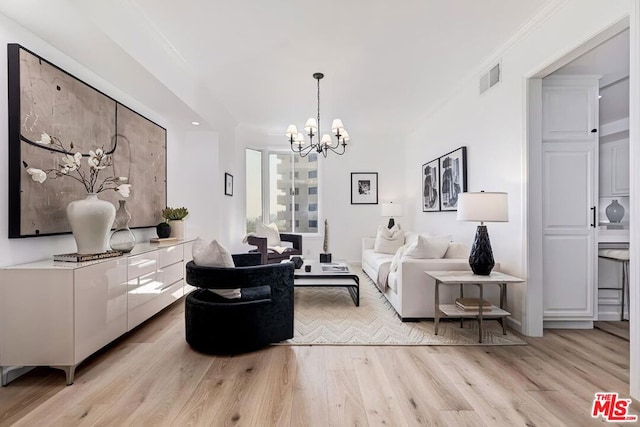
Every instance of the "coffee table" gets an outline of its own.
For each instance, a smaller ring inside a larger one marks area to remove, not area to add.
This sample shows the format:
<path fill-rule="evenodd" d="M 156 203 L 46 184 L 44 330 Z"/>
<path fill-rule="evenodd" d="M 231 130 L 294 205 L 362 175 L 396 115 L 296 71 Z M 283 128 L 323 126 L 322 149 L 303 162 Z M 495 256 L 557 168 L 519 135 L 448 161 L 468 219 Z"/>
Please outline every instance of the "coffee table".
<path fill-rule="evenodd" d="M 343 287 L 347 289 L 356 306 L 359 306 L 359 276 L 353 272 L 345 261 L 337 261 L 330 263 L 320 263 L 316 261 L 305 260 L 304 264 L 301 268 L 294 271 L 294 287 Z M 305 266 L 310 266 L 310 272 L 305 271 Z"/>

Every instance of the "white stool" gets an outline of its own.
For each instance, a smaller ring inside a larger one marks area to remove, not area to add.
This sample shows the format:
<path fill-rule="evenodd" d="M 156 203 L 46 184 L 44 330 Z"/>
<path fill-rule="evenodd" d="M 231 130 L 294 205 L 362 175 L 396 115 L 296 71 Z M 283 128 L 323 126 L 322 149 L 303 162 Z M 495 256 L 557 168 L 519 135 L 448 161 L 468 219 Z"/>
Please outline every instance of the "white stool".
<path fill-rule="evenodd" d="M 628 273 L 629 265 L 629 249 L 602 249 L 598 251 L 598 256 L 601 258 L 622 263 L 622 288 L 603 287 L 598 289 L 621 290 L 621 321 L 625 320 L 624 319 L 625 293 L 628 302 L 629 298 L 629 277 Z"/>

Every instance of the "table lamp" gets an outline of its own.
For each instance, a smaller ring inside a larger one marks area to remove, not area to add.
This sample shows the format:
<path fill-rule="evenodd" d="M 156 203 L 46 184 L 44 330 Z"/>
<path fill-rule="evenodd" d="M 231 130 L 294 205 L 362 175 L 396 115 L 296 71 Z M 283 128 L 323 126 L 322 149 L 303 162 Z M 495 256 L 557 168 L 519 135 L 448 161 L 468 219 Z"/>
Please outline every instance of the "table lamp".
<path fill-rule="evenodd" d="M 388 224 L 388 228 L 390 229 L 394 226 L 395 222 L 393 216 L 397 217 L 402 216 L 402 205 L 397 203 L 389 202 L 387 203 L 381 203 L 381 216 L 386 217 L 390 217 Z"/>
<path fill-rule="evenodd" d="M 469 259 L 469 263 L 474 274 L 481 275 L 489 275 L 495 264 L 487 228 L 483 222 L 508 222 L 508 202 L 507 193 L 501 192 L 482 192 L 467 192 L 459 194 L 457 217 L 457 221 L 470 221 L 481 222 L 477 228 Z"/>

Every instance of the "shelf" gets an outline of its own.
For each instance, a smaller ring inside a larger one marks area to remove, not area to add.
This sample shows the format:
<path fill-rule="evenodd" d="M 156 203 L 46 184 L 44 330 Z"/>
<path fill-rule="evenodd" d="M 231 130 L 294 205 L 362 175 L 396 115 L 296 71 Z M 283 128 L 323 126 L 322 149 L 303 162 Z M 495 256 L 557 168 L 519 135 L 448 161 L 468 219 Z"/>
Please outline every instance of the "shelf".
<path fill-rule="evenodd" d="M 458 307 L 454 304 L 443 304 L 438 307 L 442 313 L 449 317 L 478 317 L 480 311 L 476 310 L 464 310 Z M 511 313 L 496 306 L 492 305 L 489 309 L 485 309 L 482 313 L 483 317 L 498 317 L 509 316 Z"/>

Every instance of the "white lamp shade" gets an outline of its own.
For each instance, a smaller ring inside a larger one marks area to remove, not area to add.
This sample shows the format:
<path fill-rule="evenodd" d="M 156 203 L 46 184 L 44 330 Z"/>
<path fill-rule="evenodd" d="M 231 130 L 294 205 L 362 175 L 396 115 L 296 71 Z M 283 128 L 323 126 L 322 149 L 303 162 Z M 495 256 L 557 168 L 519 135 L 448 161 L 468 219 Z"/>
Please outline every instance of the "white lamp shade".
<path fill-rule="evenodd" d="M 307 132 L 316 131 L 317 131 L 317 123 L 315 118 L 308 118 L 305 124 L 305 127 L 304 127 Z"/>
<path fill-rule="evenodd" d="M 508 222 L 508 197 L 507 193 L 501 192 L 466 192 L 459 194 L 457 216 L 457 221 L 492 222 Z"/>
<path fill-rule="evenodd" d="M 286 131 L 286 135 L 289 139 L 290 138 L 293 136 L 293 138 L 296 138 L 297 134 L 297 128 L 295 125 L 291 124 L 292 125 L 289 125 Z"/>
<path fill-rule="evenodd" d="M 350 140 L 350 137 L 347 131 L 345 130 L 344 129 L 341 133 L 341 141 L 339 142 L 345 142 L 345 143 Z"/>
<path fill-rule="evenodd" d="M 389 202 L 387 203 L 381 203 L 381 216 L 386 217 L 397 217 L 402 216 L 402 205 L 398 203 L 395 203 Z"/>
<path fill-rule="evenodd" d="M 331 145 L 331 137 L 327 134 L 323 134 L 322 138 L 321 139 L 321 145 L 327 145 L 327 146 Z"/>
<path fill-rule="evenodd" d="M 295 138 L 295 139 L 294 143 L 298 145 L 298 146 L 302 146 L 305 142 L 304 134 L 300 133 L 299 132 Z"/>
<path fill-rule="evenodd" d="M 337 133 L 338 131 L 342 132 L 344 130 L 344 126 L 341 120 L 339 119 L 334 119 L 332 123 L 332 124 L 331 128 L 334 133 Z"/>

